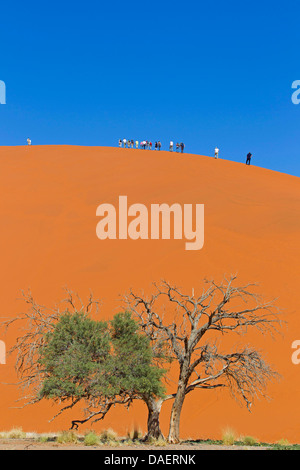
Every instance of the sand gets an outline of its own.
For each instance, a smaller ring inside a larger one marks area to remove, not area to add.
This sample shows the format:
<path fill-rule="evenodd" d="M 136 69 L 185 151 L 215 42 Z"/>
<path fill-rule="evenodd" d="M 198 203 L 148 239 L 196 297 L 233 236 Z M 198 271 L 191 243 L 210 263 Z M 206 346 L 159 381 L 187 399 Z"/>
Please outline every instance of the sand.
<path fill-rule="evenodd" d="M 239 434 L 256 436 L 262 442 L 274 442 L 284 437 L 292 443 L 300 443 L 298 394 L 300 389 L 300 367 L 291 362 L 292 342 L 300 338 L 300 327 L 298 286 L 299 282 L 300 178 L 253 166 L 204 156 L 117 148 L 65 146 L 0 147 L 1 229 L 0 233 L 1 255 L 1 317 L 11 317 L 27 309 L 19 293 L 30 288 L 37 302 L 52 306 L 65 296 L 63 289 L 66 285 L 84 298 L 92 291 L 103 300 L 99 317 L 107 319 L 120 310 L 120 299 L 131 287 L 151 292 L 151 283 L 163 278 L 180 286 L 188 291 L 200 289 L 204 277 L 222 280 L 224 275 L 237 274 L 239 282 L 257 282 L 261 293 L 268 299 L 277 298 L 276 304 L 283 309 L 287 327 L 276 340 L 255 335 L 237 339 L 238 343 L 250 343 L 263 351 L 265 357 L 282 375 L 281 381 L 268 387 L 269 400 L 258 400 L 250 413 L 238 405 L 226 391 L 196 391 L 186 399 L 182 413 L 181 438 L 220 438 L 223 429 L 229 426 Z M 155 203 L 205 204 L 205 238 L 203 250 L 186 252 L 183 240 L 99 240 L 96 236 L 96 209 L 100 203 L 117 204 L 120 195 L 127 195 L 129 204 L 140 203 L 148 205 Z M 14 408 L 19 395 L 15 386 L 0 384 L 0 429 L 7 430 L 19 425 L 26 431 L 47 432 L 65 429 L 69 424 L 70 414 L 48 423 L 57 409 L 47 402 L 23 409 Z M 147 411 L 143 404 L 137 402 L 129 412 L 117 406 L 95 429 L 113 427 L 121 436 L 136 425 L 145 431 Z M 11 383 L 16 381 L 13 357 L 8 357 L 6 365 L 0 365 L 0 382 Z M 167 433 L 170 407 L 169 401 L 163 408 L 161 417 L 163 433 Z M 6 336 L 0 332 L 0 338 L 10 347 L 19 331 L 13 331 Z"/>

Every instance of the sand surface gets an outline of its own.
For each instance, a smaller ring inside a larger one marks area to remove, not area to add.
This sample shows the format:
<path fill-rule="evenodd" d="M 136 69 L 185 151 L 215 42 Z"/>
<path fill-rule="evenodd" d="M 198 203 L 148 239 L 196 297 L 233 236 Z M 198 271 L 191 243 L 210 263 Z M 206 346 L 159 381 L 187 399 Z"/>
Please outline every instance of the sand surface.
<path fill-rule="evenodd" d="M 300 186 L 299 178 L 252 166 L 203 156 L 127 149 L 65 146 L 37 146 L 33 147 L 0 147 L 1 226 L 0 235 L 1 257 L 1 317 L 11 317 L 26 309 L 19 292 L 29 288 L 38 302 L 52 306 L 65 296 L 63 289 L 66 285 L 84 298 L 92 291 L 102 302 L 100 317 L 107 319 L 120 310 L 120 298 L 131 287 L 151 292 L 151 283 L 164 278 L 190 291 L 201 289 L 203 277 L 221 280 L 223 275 L 238 274 L 239 282 L 258 282 L 260 292 L 268 299 L 278 298 L 277 305 L 284 310 L 284 317 L 288 323 L 283 336 L 276 339 L 251 335 L 235 340 L 252 344 L 263 351 L 266 359 L 283 375 L 281 381 L 268 387 L 269 400 L 257 401 L 251 414 L 241 407 L 224 391 L 198 391 L 187 397 L 182 414 L 181 438 L 220 438 L 223 429 L 230 426 L 240 435 L 252 435 L 264 442 L 274 442 L 284 437 L 292 443 L 300 443 L 299 411 L 300 367 L 291 363 L 292 342 L 300 338 L 299 292 Z M 117 204 L 119 195 L 127 195 L 129 204 L 142 203 L 148 206 L 153 203 L 205 203 L 205 240 L 203 250 L 186 252 L 183 240 L 114 240 L 100 241 L 96 236 L 96 207 L 103 202 Z M 46 432 L 61 430 L 69 427 L 70 414 L 48 423 L 57 409 L 47 402 L 30 408 L 16 409 L 17 389 L 12 385 L 0 384 L 0 428 L 5 431 L 20 425 L 25 431 Z M 145 431 L 147 411 L 143 404 L 137 402 L 129 412 L 117 406 L 96 429 L 113 427 L 121 436 L 136 425 Z M 0 365 L 0 382 L 16 382 L 13 357 L 8 357 L 6 365 Z M 161 417 L 163 433 L 167 434 L 170 403 L 165 403 Z M 6 336 L 0 336 L 9 349 L 19 331 L 13 331 Z"/>

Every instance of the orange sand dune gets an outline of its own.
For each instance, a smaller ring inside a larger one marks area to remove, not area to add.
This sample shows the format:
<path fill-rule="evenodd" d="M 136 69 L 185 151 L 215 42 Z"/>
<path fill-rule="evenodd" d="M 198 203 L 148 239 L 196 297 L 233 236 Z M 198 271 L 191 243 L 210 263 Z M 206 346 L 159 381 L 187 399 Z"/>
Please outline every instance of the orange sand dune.
<path fill-rule="evenodd" d="M 200 288 L 204 276 L 221 280 L 224 274 L 238 273 L 239 282 L 258 282 L 260 290 L 267 299 L 278 298 L 277 305 L 283 308 L 288 325 L 283 337 L 274 341 L 266 337 L 255 340 L 267 359 L 283 376 L 281 382 L 273 384 L 268 389 L 270 400 L 257 401 L 251 414 L 235 402 L 223 391 L 197 391 L 185 400 L 181 424 L 181 437 L 219 438 L 224 427 L 231 426 L 237 433 L 251 435 L 265 441 L 275 441 L 283 437 L 292 442 L 300 442 L 300 413 L 298 401 L 300 390 L 300 367 L 291 363 L 292 342 L 300 338 L 299 290 L 300 188 L 299 178 L 252 166 L 196 155 L 126 149 L 64 146 L 38 146 L 34 147 L 0 147 L 1 229 L 1 316 L 13 316 L 27 308 L 20 299 L 20 290 L 29 288 L 38 302 L 51 306 L 64 297 L 63 287 L 67 286 L 85 297 L 91 289 L 103 302 L 101 316 L 109 319 L 120 307 L 119 297 L 133 287 L 150 291 L 152 282 L 164 278 L 189 290 Z M 119 195 L 127 195 L 129 204 L 142 203 L 149 207 L 153 203 L 205 203 L 205 240 L 203 250 L 186 251 L 182 240 L 114 240 L 100 241 L 96 236 L 96 207 L 103 202 L 117 204 Z M 69 425 L 69 415 L 48 423 L 56 409 L 48 402 L 24 409 L 15 409 L 18 393 L 15 385 L 0 385 L 0 427 L 3 431 L 19 425 L 28 431 L 59 431 Z M 145 430 L 147 411 L 143 404 L 137 402 L 129 412 L 120 407 L 114 409 L 97 428 L 113 427 L 121 435 L 136 424 Z M 16 382 L 13 358 L 9 357 L 6 365 L 0 365 L 0 382 Z M 168 401 L 162 410 L 162 430 L 167 433 L 170 405 Z M 16 332 L 0 337 L 10 347 Z"/>

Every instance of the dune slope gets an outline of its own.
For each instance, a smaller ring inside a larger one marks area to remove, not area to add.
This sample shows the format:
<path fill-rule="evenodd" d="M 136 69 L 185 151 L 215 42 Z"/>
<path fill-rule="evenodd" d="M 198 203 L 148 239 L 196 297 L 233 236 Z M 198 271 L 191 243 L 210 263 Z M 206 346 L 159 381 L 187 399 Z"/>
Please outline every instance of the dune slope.
<path fill-rule="evenodd" d="M 300 442 L 298 394 L 300 387 L 300 367 L 291 363 L 292 342 L 300 338 L 299 295 L 300 184 L 299 178 L 260 168 L 203 156 L 128 149 L 62 146 L 37 146 L 33 147 L 0 147 L 1 229 L 1 317 L 11 317 L 27 308 L 20 298 L 20 290 L 29 288 L 38 302 L 51 306 L 64 297 L 63 287 L 67 286 L 85 297 L 91 289 L 102 300 L 101 317 L 109 318 L 120 309 L 120 297 L 132 287 L 150 292 L 152 282 L 164 278 L 188 290 L 201 288 L 203 277 L 221 280 L 223 276 L 237 273 L 240 282 L 258 282 L 260 290 L 267 299 L 277 298 L 277 305 L 283 309 L 287 325 L 283 336 L 273 340 L 266 337 L 255 340 L 267 359 L 282 375 L 281 382 L 269 385 L 270 400 L 257 401 L 251 414 L 235 402 L 225 391 L 198 391 L 187 398 L 183 410 L 180 437 L 219 438 L 223 428 L 230 426 L 243 435 L 254 435 L 261 440 L 270 442 L 285 438 L 292 442 Z M 186 252 L 183 240 L 99 240 L 96 236 L 96 207 L 102 203 L 117 204 L 119 195 L 127 195 L 129 204 L 142 203 L 149 207 L 154 203 L 205 204 L 205 240 L 203 250 Z M 16 382 L 13 357 L 8 357 L 6 365 L 0 365 L 0 429 L 20 426 L 29 431 L 59 430 L 69 425 L 67 416 L 48 423 L 55 411 L 50 403 L 43 403 L 30 408 L 14 409 L 18 393 L 15 386 L 2 384 Z M 147 415 L 145 406 L 138 403 L 128 412 L 118 407 L 98 427 L 113 427 L 121 435 L 136 425 L 145 429 Z M 168 402 L 162 410 L 162 429 L 167 432 L 170 406 Z M 0 337 L 10 348 L 17 330 Z M 239 342 L 249 340 L 237 338 Z"/>

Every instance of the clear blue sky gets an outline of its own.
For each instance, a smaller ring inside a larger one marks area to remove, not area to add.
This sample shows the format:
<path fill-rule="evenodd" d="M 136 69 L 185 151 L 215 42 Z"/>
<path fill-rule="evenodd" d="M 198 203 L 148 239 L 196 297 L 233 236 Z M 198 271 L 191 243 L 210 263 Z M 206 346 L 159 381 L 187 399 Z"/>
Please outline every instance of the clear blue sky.
<path fill-rule="evenodd" d="M 0 145 L 24 145 L 28 136 L 34 144 L 67 144 L 97 146 L 116 146 L 119 138 L 160 140 L 166 149 L 170 140 L 185 142 L 187 152 L 212 155 L 216 144 L 220 149 L 220 157 L 244 162 L 249 150 L 253 155 L 253 164 L 300 176 L 300 106 L 291 103 L 292 81 L 300 79 L 300 0 L 280 2 L 259 0 L 243 1 L 232 0 L 208 2 L 200 0 L 102 1 L 69 2 L 56 0 L 47 2 L 29 1 L 1 2 L 0 34 L 1 48 L 0 77 L 6 84 L 6 105 L 0 105 Z"/>

